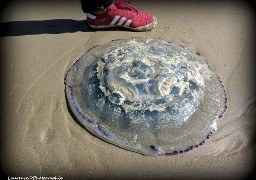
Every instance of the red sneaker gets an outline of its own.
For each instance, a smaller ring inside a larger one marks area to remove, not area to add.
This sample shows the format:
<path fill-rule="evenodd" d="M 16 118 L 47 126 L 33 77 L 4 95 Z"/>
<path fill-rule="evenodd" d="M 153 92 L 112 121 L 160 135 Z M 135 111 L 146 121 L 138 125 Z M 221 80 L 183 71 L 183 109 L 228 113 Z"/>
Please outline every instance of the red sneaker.
<path fill-rule="evenodd" d="M 86 13 L 87 21 L 89 26 L 93 29 L 101 29 L 119 27 L 126 28 L 130 30 L 137 31 L 148 31 L 152 30 L 157 23 L 157 21 L 156 17 L 146 13 L 138 11 L 135 7 L 129 4 L 125 4 L 121 1 L 117 1 L 112 4 L 107 8 L 107 12 L 101 15 L 97 15 L 89 13 Z"/>

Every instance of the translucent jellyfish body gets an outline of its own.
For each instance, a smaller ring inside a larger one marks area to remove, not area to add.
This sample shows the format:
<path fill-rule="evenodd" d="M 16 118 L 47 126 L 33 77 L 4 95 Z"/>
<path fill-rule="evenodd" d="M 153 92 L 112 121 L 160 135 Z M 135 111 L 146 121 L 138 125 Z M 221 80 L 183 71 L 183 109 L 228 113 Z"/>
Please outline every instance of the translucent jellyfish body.
<path fill-rule="evenodd" d="M 67 74 L 65 79 L 67 100 L 71 110 L 75 116 L 87 130 L 102 139 L 125 149 L 147 155 L 157 156 L 158 155 L 173 155 L 191 150 L 203 144 L 217 128 L 218 120 L 224 115 L 226 108 L 226 93 L 222 83 L 219 78 L 210 68 L 206 61 L 201 57 L 193 54 L 181 46 L 159 39 L 131 38 L 130 39 L 118 40 L 99 46 L 93 48 L 82 56 L 70 69 Z"/>

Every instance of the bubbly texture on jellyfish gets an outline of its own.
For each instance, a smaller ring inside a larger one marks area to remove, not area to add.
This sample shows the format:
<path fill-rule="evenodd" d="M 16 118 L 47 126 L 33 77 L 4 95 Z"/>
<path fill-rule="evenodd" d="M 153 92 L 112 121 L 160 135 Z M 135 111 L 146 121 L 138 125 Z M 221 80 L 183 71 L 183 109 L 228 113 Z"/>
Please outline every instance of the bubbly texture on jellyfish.
<path fill-rule="evenodd" d="M 65 78 L 67 101 L 72 112 L 78 120 L 85 128 L 98 137 L 106 141 L 125 149 L 147 155 L 155 156 L 162 155 L 173 155 L 189 151 L 200 146 L 207 141 L 212 133 L 217 130 L 218 120 L 225 114 L 227 101 L 226 94 L 222 83 L 220 79 L 211 69 L 206 61 L 201 57 L 190 52 L 183 47 L 160 39 L 130 38 L 131 39 L 116 40 L 93 48 L 84 54 L 70 69 Z"/>

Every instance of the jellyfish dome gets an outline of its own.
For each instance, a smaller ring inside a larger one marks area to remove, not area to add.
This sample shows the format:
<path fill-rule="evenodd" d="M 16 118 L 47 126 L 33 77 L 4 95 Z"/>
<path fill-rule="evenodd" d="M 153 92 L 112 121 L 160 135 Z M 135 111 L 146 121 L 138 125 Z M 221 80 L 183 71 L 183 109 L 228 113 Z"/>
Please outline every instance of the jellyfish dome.
<path fill-rule="evenodd" d="M 103 45 L 94 47 L 83 55 L 70 69 L 65 78 L 67 101 L 72 112 L 80 123 L 89 131 L 98 137 L 108 142 L 125 149 L 147 155 L 155 156 L 162 155 L 173 155 L 189 151 L 202 145 L 217 128 L 218 120 L 225 114 L 227 98 L 223 85 L 219 78 L 210 68 L 207 62 L 201 57 L 188 51 L 184 47 L 159 39 L 131 38 L 130 39 L 116 40 Z"/>

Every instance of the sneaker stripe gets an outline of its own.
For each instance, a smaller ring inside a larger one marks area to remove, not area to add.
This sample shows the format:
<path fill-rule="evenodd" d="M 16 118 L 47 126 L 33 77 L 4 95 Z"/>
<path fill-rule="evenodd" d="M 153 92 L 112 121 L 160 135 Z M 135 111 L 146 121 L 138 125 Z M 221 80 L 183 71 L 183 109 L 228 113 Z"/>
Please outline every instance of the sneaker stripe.
<path fill-rule="evenodd" d="M 125 22 L 126 18 L 127 17 L 122 17 L 118 24 L 116 25 L 119 26 L 120 26 Z"/>
<path fill-rule="evenodd" d="M 96 16 L 93 15 L 89 13 L 86 13 L 86 17 L 92 19 L 96 19 Z"/>
<path fill-rule="evenodd" d="M 116 15 L 112 22 L 111 21 L 110 25 L 114 25 L 118 20 L 120 17 L 119 15 Z"/>
<path fill-rule="evenodd" d="M 128 19 L 125 25 L 124 26 L 124 27 L 128 27 L 131 23 L 133 21 L 130 19 Z"/>

